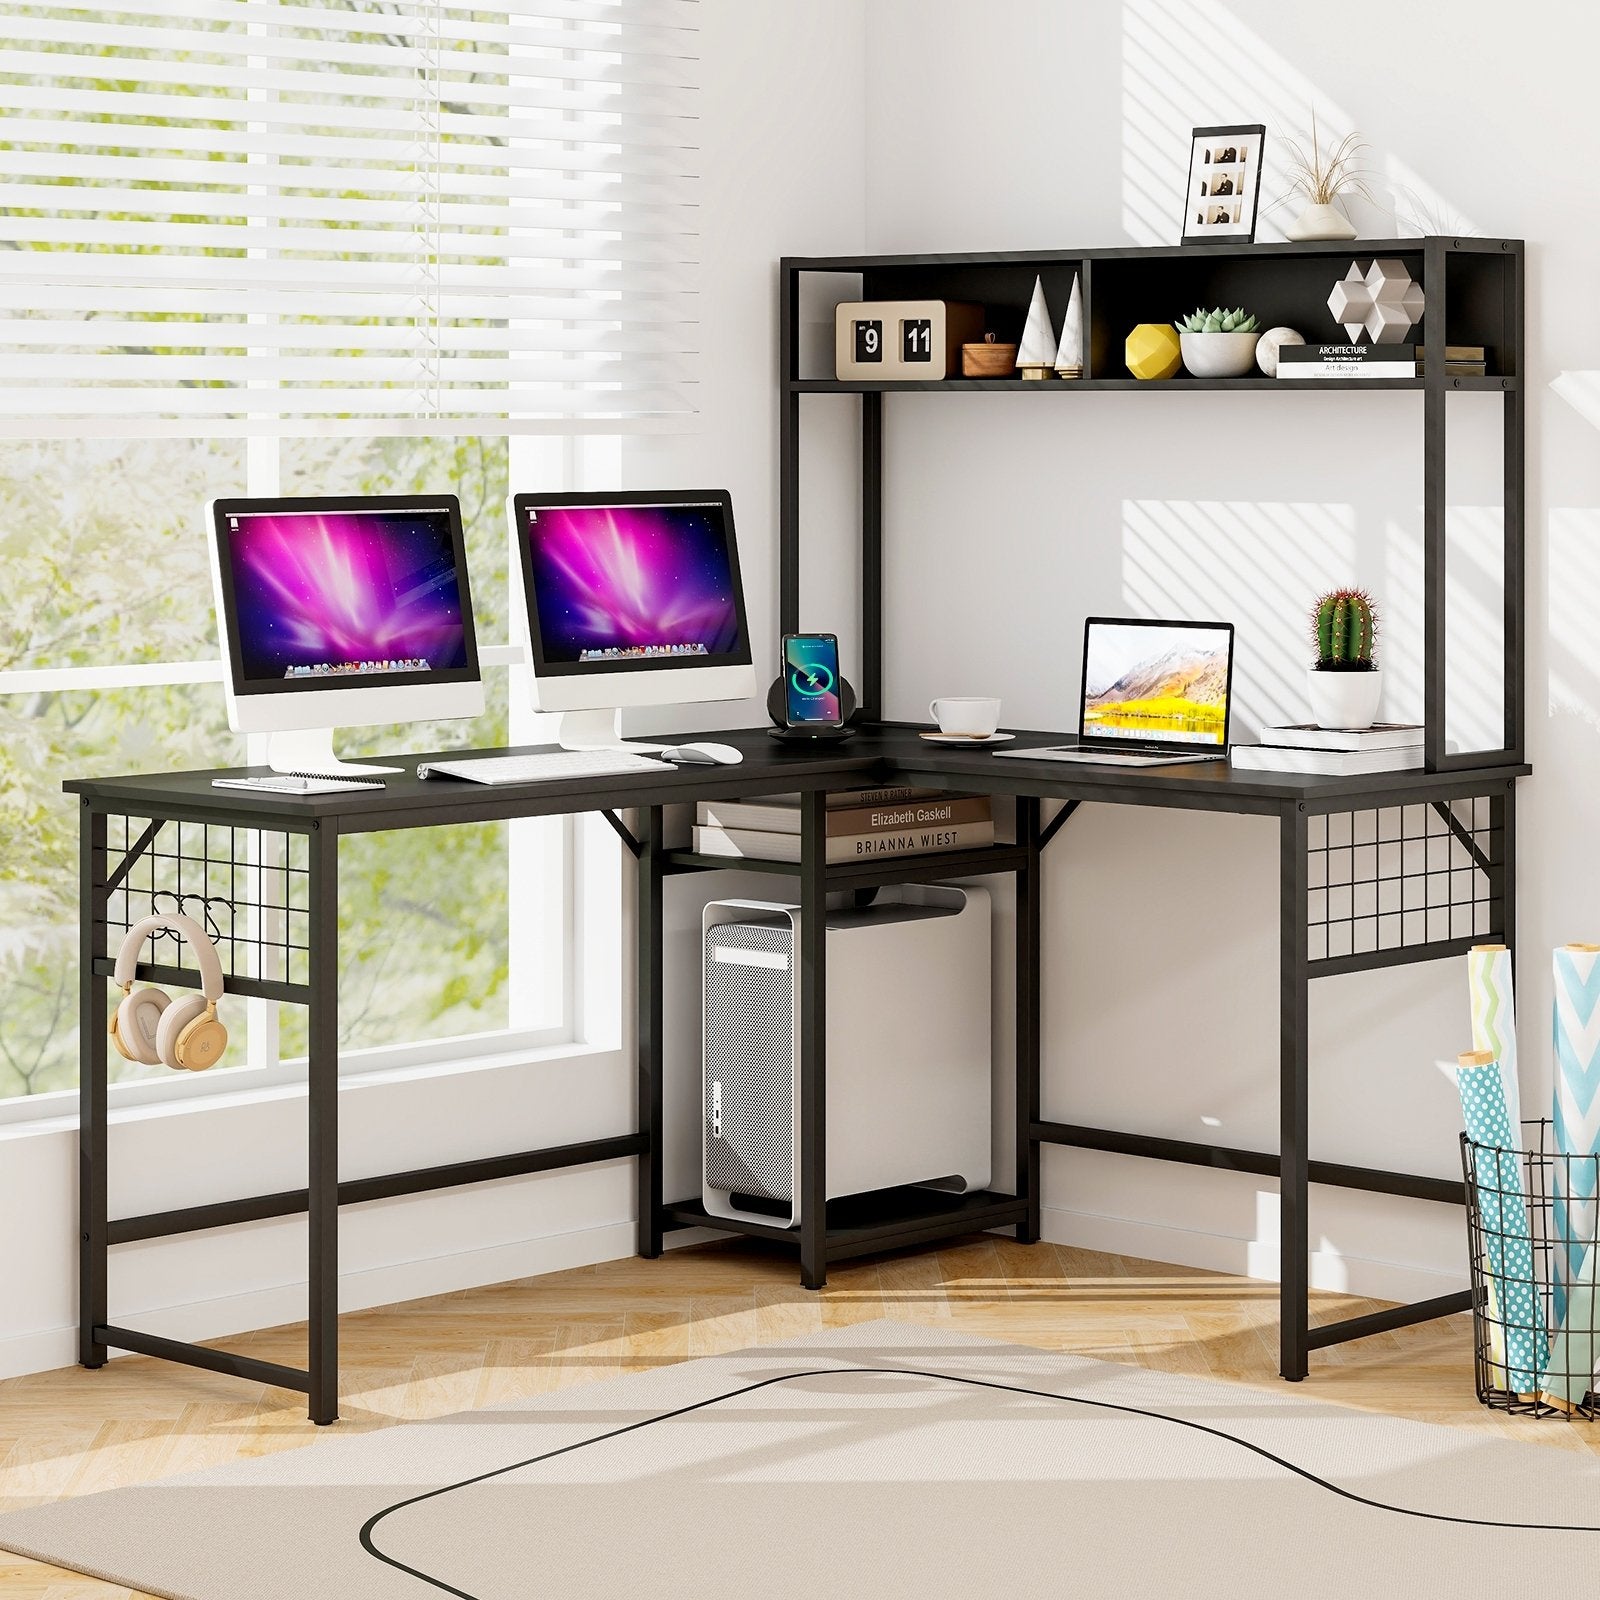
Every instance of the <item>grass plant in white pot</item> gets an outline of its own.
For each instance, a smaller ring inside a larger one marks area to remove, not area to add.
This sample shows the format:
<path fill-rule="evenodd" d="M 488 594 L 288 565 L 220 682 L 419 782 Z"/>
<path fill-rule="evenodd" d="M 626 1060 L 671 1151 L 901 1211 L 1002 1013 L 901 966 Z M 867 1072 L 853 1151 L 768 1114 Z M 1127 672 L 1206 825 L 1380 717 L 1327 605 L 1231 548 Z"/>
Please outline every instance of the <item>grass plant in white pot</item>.
<path fill-rule="evenodd" d="M 1357 238 L 1357 231 L 1337 201 L 1352 195 L 1375 205 L 1365 182 L 1366 169 L 1358 165 L 1359 157 L 1368 147 L 1354 131 L 1327 148 L 1320 143 L 1316 119 L 1313 111 L 1309 151 L 1292 139 L 1286 141 L 1291 156 L 1290 191 L 1279 203 L 1286 203 L 1297 194 L 1303 200 L 1302 210 L 1285 229 L 1285 236 L 1293 242 L 1334 241 Z"/>
<path fill-rule="evenodd" d="M 1310 619 L 1318 659 L 1307 674 L 1314 721 L 1324 729 L 1363 730 L 1371 727 L 1376 717 L 1382 690 L 1382 674 L 1373 655 L 1378 622 L 1369 595 L 1358 589 L 1337 589 L 1318 598 Z"/>
<path fill-rule="evenodd" d="M 1260 329 L 1257 319 L 1240 308 L 1229 310 L 1216 308 L 1208 312 L 1200 308 L 1175 324 L 1179 334 L 1183 365 L 1193 377 L 1206 379 L 1239 377 L 1252 370 Z"/>

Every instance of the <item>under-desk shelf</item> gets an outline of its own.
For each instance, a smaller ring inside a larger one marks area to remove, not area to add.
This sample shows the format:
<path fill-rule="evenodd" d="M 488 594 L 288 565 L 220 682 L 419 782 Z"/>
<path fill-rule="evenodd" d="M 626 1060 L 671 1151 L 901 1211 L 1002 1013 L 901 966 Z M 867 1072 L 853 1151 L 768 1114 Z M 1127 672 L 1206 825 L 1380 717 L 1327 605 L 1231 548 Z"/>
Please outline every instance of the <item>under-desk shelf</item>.
<path fill-rule="evenodd" d="M 828 889 L 882 887 L 932 878 L 965 877 L 1022 870 L 1028 863 L 1027 849 L 1007 843 L 968 849 L 931 852 L 828 865 L 824 878 Z M 686 849 L 664 851 L 663 864 L 667 874 L 713 871 L 744 871 L 798 877 L 801 863 L 709 854 Z"/>
<path fill-rule="evenodd" d="M 912 1187 L 901 1187 L 830 1200 L 827 1207 L 826 1251 L 829 1262 L 1019 1223 L 1027 1213 L 1027 1201 L 1014 1195 L 985 1190 L 961 1195 Z M 800 1229 L 782 1227 L 779 1223 L 708 1216 L 701 1200 L 695 1199 L 667 1205 L 664 1212 L 672 1227 L 704 1227 L 799 1246 Z"/>

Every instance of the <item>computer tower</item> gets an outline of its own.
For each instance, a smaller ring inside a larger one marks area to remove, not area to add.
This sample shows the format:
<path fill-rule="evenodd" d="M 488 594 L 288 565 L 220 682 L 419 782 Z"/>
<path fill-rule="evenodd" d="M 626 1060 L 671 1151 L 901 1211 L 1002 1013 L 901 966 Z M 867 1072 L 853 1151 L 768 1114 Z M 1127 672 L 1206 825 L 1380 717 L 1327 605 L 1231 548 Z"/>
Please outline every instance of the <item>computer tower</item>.
<path fill-rule="evenodd" d="M 991 1175 L 991 901 L 983 888 L 907 886 L 882 890 L 869 907 L 831 906 L 826 917 L 826 1191 L 829 1198 L 899 1185 L 926 1185 L 959 1192 L 985 1188 Z M 703 925 L 703 1200 L 708 1214 L 795 1226 L 801 1218 L 798 988 L 795 971 L 802 911 L 792 904 L 724 900 L 705 906 Z"/>

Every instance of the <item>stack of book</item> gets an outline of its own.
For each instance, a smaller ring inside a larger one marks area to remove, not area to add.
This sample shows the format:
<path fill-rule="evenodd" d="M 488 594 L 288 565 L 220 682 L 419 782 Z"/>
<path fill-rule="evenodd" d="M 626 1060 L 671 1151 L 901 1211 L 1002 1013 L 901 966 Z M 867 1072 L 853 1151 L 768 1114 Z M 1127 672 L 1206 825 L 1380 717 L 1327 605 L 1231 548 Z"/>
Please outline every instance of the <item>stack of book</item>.
<path fill-rule="evenodd" d="M 1334 776 L 1418 769 L 1424 765 L 1423 729 L 1421 725 L 1375 723 L 1367 730 L 1325 729 L 1312 724 L 1263 728 L 1260 744 L 1234 746 L 1229 753 L 1230 763 L 1237 768 Z"/>
<path fill-rule="evenodd" d="M 830 793 L 827 798 L 826 862 L 836 864 L 895 855 L 916 855 L 993 845 L 994 829 L 991 798 L 900 786 Z M 701 801 L 697 807 L 693 848 L 701 854 L 792 862 L 800 859 L 800 796 L 786 794 L 757 801 Z"/>
<path fill-rule="evenodd" d="M 1387 379 L 1420 377 L 1424 372 L 1424 350 L 1421 344 L 1310 344 L 1281 346 L 1278 352 L 1277 377 L 1289 381 L 1328 379 Z M 1484 346 L 1450 345 L 1445 350 L 1445 376 L 1485 376 L 1487 369 L 1487 352 Z"/>

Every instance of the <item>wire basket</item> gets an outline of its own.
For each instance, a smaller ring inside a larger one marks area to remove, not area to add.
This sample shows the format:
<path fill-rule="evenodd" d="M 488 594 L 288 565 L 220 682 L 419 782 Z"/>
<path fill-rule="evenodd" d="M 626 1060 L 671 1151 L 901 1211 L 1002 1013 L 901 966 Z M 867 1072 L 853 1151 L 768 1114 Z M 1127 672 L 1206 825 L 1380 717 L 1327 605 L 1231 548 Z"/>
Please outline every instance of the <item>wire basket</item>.
<path fill-rule="evenodd" d="M 1513 1414 L 1597 1419 L 1600 1409 L 1595 1373 L 1600 1357 L 1600 1155 L 1568 1155 L 1555 1150 L 1550 1120 L 1523 1122 L 1524 1150 L 1504 1150 L 1461 1135 L 1473 1306 L 1475 1388 L 1480 1404 Z"/>

